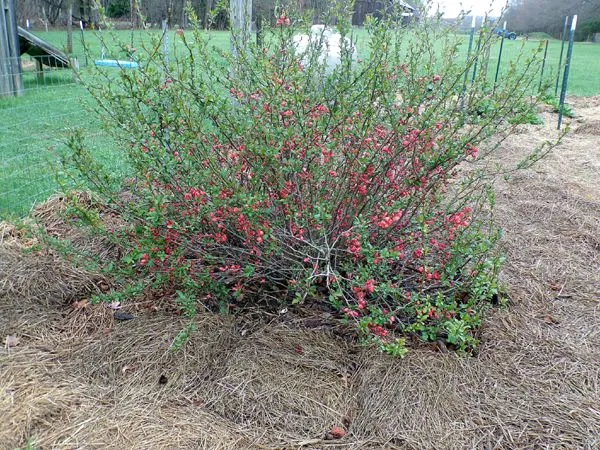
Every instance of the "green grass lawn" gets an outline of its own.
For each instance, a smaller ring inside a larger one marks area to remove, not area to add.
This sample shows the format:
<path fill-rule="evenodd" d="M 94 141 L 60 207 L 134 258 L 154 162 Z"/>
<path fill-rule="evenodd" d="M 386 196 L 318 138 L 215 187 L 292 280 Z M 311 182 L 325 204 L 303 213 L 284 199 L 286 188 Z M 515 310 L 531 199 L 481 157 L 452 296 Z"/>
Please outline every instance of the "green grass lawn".
<path fill-rule="evenodd" d="M 570 95 L 585 96 L 600 95 L 600 44 L 577 42 L 574 46 L 568 92 Z M 112 49 L 105 48 L 104 53 L 106 58 L 125 58 L 125 54 L 116 50 L 115 41 L 121 41 L 125 43 L 133 43 L 134 47 L 139 48 L 143 45 L 149 45 L 153 36 L 158 36 L 162 33 L 158 30 L 138 31 L 117 30 L 97 32 L 93 31 L 85 31 L 83 39 L 91 54 L 91 59 L 100 59 L 102 55 L 102 38 L 108 43 L 106 47 L 113 45 Z M 502 61 L 506 64 L 518 55 L 523 44 L 526 51 L 534 51 L 543 42 L 538 39 L 530 39 L 524 42 L 520 39 L 514 41 L 505 40 Z M 550 80 L 556 77 L 561 49 L 561 40 L 550 39 L 545 73 Z M 63 49 L 66 45 L 66 31 L 51 31 L 35 33 L 40 37 Z M 223 31 L 211 31 L 210 35 L 214 46 L 226 50 L 230 44 L 229 32 Z M 74 33 L 73 46 L 73 52 L 83 64 L 85 60 L 85 54 L 81 34 L 78 30 Z M 358 51 L 365 48 L 368 35 L 364 29 L 356 29 Z M 174 31 L 170 31 L 169 35 L 170 51 L 176 52 L 181 46 Z M 494 46 L 490 61 L 490 66 L 495 69 L 500 47 L 500 38 Z M 463 50 L 465 55 L 468 39 L 465 35 Z M 564 53 L 566 57 L 567 44 Z"/>
<path fill-rule="evenodd" d="M 574 44 L 573 55 L 570 71 L 568 89 L 568 94 L 576 96 L 589 96 L 600 95 L 600 44 L 578 42 Z M 561 40 L 549 40 L 545 72 L 547 80 L 554 81 L 557 73 L 561 49 Z M 519 40 L 513 41 L 505 40 L 504 44 L 502 60 L 506 63 L 517 56 L 520 51 L 521 45 L 524 45 L 526 50 L 534 51 L 543 41 L 531 39 L 524 41 Z M 497 42 L 492 52 L 490 65 L 495 68 L 500 46 Z M 567 44 L 565 44 L 563 62 L 567 52 Z"/>
<path fill-rule="evenodd" d="M 0 152 L 3 156 L 0 160 L 0 218 L 11 213 L 20 215 L 26 213 L 34 203 L 44 200 L 58 189 L 55 180 L 58 168 L 55 163 L 58 158 L 58 154 L 66 149 L 65 142 L 70 132 L 77 128 L 85 129 L 88 143 L 93 151 L 118 169 L 118 150 L 102 131 L 101 123 L 83 108 L 83 99 L 87 98 L 87 93 L 82 86 L 72 83 L 71 74 L 57 74 L 44 77 L 49 85 L 45 87 L 31 87 L 31 83 L 27 83 L 28 89 L 23 97 L 10 100 L 0 100 Z"/>
<path fill-rule="evenodd" d="M 116 171 L 126 171 L 118 148 L 103 132 L 102 125 L 95 116 L 87 111 L 84 106 L 91 99 L 84 88 L 73 81 L 72 74 L 66 70 L 46 71 L 43 81 L 39 80 L 34 72 L 35 66 L 26 55 L 23 59 L 24 69 L 25 94 L 18 98 L 0 98 L 0 205 L 0 219 L 11 214 L 24 215 L 35 202 L 42 201 L 58 189 L 55 180 L 57 153 L 65 150 L 65 141 L 69 133 L 78 128 L 85 130 L 89 147 Z M 569 95 L 585 96 L 600 95 L 600 44 L 575 43 L 569 87 Z M 103 53 L 106 58 L 126 59 L 127 55 L 119 50 L 116 41 L 131 43 L 133 37 L 133 46 L 139 48 L 144 45 L 150 45 L 152 36 L 160 36 L 160 31 L 130 31 L 99 32 L 84 31 L 84 40 L 90 51 L 88 63 L 101 58 Z M 506 64 L 518 54 L 522 45 L 533 51 L 539 44 L 539 40 L 530 39 L 529 41 L 505 41 L 503 59 Z M 547 78 L 552 81 L 556 76 L 561 44 L 559 40 L 550 40 L 546 69 Z M 66 31 L 51 31 L 34 33 L 62 49 L 66 44 Z M 212 43 L 218 48 L 226 49 L 230 46 L 229 32 L 211 32 Z M 82 65 L 86 59 L 80 31 L 74 33 L 74 54 Z M 357 30 L 356 34 L 359 51 L 366 49 L 367 33 L 363 30 Z M 495 71 L 499 47 L 498 41 L 492 52 L 489 65 L 492 75 Z M 169 52 L 178 52 L 178 39 L 174 32 L 169 32 Z M 102 39 L 111 43 L 103 50 Z M 462 51 L 466 55 L 466 36 Z"/>
<path fill-rule="evenodd" d="M 163 33 L 159 30 L 136 30 L 132 32 L 128 30 L 86 31 L 82 34 L 78 29 L 73 35 L 73 54 L 79 60 L 80 64 L 84 64 L 86 59 L 85 47 L 89 51 L 88 64 L 97 59 L 101 59 L 103 55 L 107 59 L 127 59 L 126 53 L 121 51 L 120 44 L 126 44 L 138 49 L 152 47 L 153 38 L 159 38 Z M 34 33 L 39 37 L 53 44 L 64 52 L 66 48 L 66 31 L 50 31 Z M 229 32 L 221 31 L 210 31 L 210 37 L 213 45 L 224 50 L 229 48 L 230 42 Z M 184 47 L 174 30 L 168 32 L 169 52 L 175 52 Z"/>

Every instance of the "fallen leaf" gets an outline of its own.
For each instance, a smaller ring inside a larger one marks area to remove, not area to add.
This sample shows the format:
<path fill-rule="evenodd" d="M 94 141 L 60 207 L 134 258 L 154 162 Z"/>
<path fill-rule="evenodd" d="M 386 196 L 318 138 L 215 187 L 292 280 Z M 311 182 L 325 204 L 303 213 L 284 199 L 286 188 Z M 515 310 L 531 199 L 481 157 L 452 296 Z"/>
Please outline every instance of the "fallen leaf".
<path fill-rule="evenodd" d="M 553 325 L 561 323 L 559 322 L 561 321 L 557 319 L 550 315 L 548 315 L 544 318 L 544 322 L 549 325 Z"/>
<path fill-rule="evenodd" d="M 296 353 L 301 355 L 304 354 L 304 350 L 302 346 L 299 343 L 297 346 L 296 344 L 295 351 Z"/>
<path fill-rule="evenodd" d="M 554 291 L 558 291 L 562 290 L 562 285 L 561 285 L 558 283 L 550 283 L 549 285 L 550 289 Z"/>
<path fill-rule="evenodd" d="M 341 376 L 344 386 L 345 390 L 346 389 L 349 387 L 348 376 L 347 374 L 342 374 Z"/>
<path fill-rule="evenodd" d="M 83 310 L 87 308 L 89 305 L 89 300 L 85 299 L 82 300 L 73 302 L 72 307 L 75 311 Z"/>
<path fill-rule="evenodd" d="M 349 416 L 344 416 L 342 420 L 343 426 L 344 424 L 345 429 L 349 429 L 349 428 L 351 424 L 351 420 Z"/>
<path fill-rule="evenodd" d="M 340 439 L 344 437 L 347 433 L 343 428 L 338 426 L 333 426 L 335 427 L 332 427 L 328 434 L 332 439 Z"/>
<path fill-rule="evenodd" d="M 5 339 L 5 346 L 8 348 L 14 347 L 18 345 L 20 341 L 20 339 L 16 336 L 11 335 L 7 335 Z"/>
<path fill-rule="evenodd" d="M 121 369 L 123 375 L 124 375 L 129 372 L 133 372 L 136 370 L 136 366 L 134 365 L 125 365 L 124 367 L 123 365 L 122 371 Z"/>
<path fill-rule="evenodd" d="M 448 349 L 445 343 L 441 340 L 437 340 L 436 342 L 437 348 L 440 352 L 444 353 L 448 353 Z"/>

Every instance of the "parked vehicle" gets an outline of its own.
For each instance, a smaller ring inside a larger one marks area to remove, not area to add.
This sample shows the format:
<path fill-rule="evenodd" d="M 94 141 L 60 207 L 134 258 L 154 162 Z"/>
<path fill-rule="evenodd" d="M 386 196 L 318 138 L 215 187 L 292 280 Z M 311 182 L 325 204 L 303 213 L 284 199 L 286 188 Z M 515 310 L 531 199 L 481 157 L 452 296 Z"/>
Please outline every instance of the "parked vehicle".
<path fill-rule="evenodd" d="M 497 35 L 501 37 L 503 36 L 508 39 L 510 40 L 514 40 L 518 37 L 517 36 L 515 32 L 511 32 L 503 28 L 496 28 L 494 31 Z"/>

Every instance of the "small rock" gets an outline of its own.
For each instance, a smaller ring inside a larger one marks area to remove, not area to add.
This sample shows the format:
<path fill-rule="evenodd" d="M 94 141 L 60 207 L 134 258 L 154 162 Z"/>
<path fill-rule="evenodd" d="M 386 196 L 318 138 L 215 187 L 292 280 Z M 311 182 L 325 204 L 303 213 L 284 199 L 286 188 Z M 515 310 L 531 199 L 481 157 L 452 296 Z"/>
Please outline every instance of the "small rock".
<path fill-rule="evenodd" d="M 132 314 L 118 310 L 114 312 L 114 318 L 117 320 L 125 321 L 134 319 L 134 317 Z"/>
<path fill-rule="evenodd" d="M 18 345 L 20 341 L 18 337 L 16 336 L 11 335 L 7 335 L 5 339 L 5 346 L 8 348 L 14 347 Z"/>

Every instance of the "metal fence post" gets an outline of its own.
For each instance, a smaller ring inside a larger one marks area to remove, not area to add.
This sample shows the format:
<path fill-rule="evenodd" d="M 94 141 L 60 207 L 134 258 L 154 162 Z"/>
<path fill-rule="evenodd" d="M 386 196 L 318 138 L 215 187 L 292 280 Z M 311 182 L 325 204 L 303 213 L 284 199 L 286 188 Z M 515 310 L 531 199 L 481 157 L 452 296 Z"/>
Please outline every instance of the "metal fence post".
<path fill-rule="evenodd" d="M 467 83 L 469 71 L 468 67 L 472 49 L 475 31 L 476 21 L 476 16 L 472 16 L 471 30 L 470 34 L 466 60 L 467 66 L 465 69 L 461 102 L 461 109 L 465 108 L 464 107 L 464 103 L 467 86 Z"/>
<path fill-rule="evenodd" d="M 85 62 L 86 68 L 88 65 L 88 52 L 85 44 L 84 31 L 83 21 L 81 19 L 80 21 L 80 25 L 81 37 L 82 45 L 84 50 L 85 56 Z"/>
<path fill-rule="evenodd" d="M 566 58 L 564 74 L 563 76 L 561 93 L 559 105 L 558 131 L 560 130 L 562 124 L 563 112 L 568 82 L 569 73 L 574 41 L 574 37 L 577 21 L 577 15 L 574 15 L 572 19 L 570 32 L 569 37 L 569 44 Z"/>
<path fill-rule="evenodd" d="M 545 48 L 541 71 L 539 86 L 538 91 L 541 91 L 543 81 L 545 65 L 546 63 L 548 48 L 549 44 L 549 40 L 546 40 L 545 44 Z"/>
<path fill-rule="evenodd" d="M 494 83 L 494 91 L 498 80 L 501 62 L 502 55 L 503 51 L 503 46 L 505 38 L 505 33 L 507 28 L 507 23 L 505 20 L 502 34 L 500 47 L 498 59 L 497 66 Z"/>
<path fill-rule="evenodd" d="M 558 95 L 558 91 L 561 69 L 562 61 L 563 57 L 565 40 L 568 23 L 568 16 L 565 16 L 565 18 L 563 30 L 561 37 L 561 49 L 558 66 L 557 70 L 557 74 L 555 90 L 555 96 Z"/>
<path fill-rule="evenodd" d="M 476 78 L 478 66 L 479 58 L 479 54 L 481 50 L 481 44 L 483 37 L 480 31 L 477 43 L 476 53 L 475 57 L 473 70 L 471 82 L 474 83 Z"/>

